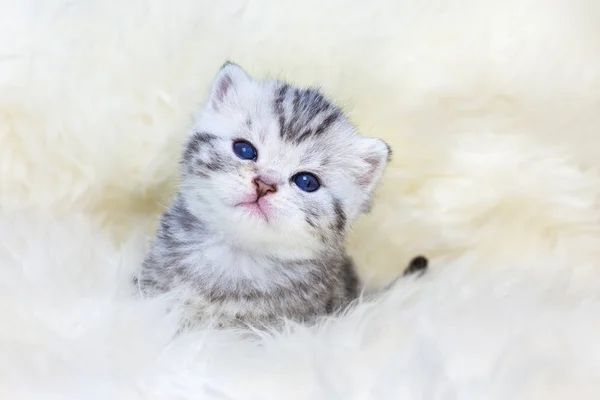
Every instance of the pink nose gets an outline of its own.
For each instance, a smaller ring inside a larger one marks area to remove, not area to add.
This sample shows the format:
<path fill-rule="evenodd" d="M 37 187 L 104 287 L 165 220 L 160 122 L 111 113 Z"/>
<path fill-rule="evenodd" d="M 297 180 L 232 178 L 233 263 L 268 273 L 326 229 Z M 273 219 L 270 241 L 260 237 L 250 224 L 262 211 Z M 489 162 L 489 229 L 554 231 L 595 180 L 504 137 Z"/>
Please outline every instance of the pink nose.
<path fill-rule="evenodd" d="M 256 177 L 253 181 L 256 188 L 257 198 L 260 198 L 265 196 L 270 193 L 274 193 L 278 190 L 275 184 L 266 183 L 261 177 Z"/>

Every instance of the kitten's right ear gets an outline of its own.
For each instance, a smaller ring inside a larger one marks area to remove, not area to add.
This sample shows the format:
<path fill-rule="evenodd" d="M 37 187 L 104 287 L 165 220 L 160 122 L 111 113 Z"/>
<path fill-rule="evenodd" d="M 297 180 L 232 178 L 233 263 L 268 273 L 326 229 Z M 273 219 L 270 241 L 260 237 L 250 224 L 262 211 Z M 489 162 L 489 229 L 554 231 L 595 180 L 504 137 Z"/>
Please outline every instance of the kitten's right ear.
<path fill-rule="evenodd" d="M 218 111 L 222 105 L 230 95 L 238 89 L 242 84 L 251 80 L 251 77 L 238 65 L 228 61 L 223 65 L 213 81 L 209 101 L 209 106 Z"/>

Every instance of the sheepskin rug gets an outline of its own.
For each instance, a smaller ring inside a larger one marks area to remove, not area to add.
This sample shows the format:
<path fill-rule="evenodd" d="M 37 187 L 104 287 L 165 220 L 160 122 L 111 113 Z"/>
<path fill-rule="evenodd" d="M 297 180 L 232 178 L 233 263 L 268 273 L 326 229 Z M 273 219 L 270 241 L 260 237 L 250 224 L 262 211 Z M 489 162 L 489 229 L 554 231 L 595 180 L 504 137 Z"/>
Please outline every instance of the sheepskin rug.
<path fill-rule="evenodd" d="M 371 0 L 367 2 L 235 0 L 0 0 L 0 399 L 312 399 L 599 399 L 600 393 L 600 3 L 596 0 Z M 411 257 L 422 253 L 431 259 L 431 272 L 420 279 L 404 279 L 391 294 L 316 327 L 297 327 L 250 342 L 232 332 L 196 331 L 176 336 L 177 314 L 166 314 L 164 301 L 132 299 L 127 278 L 138 268 L 161 211 L 175 189 L 179 147 L 217 69 L 228 58 L 258 77 L 275 76 L 304 85 L 319 85 L 342 105 L 365 134 L 385 138 L 395 151 L 372 213 L 357 223 L 348 244 L 363 277 L 373 288 L 396 278 Z"/>

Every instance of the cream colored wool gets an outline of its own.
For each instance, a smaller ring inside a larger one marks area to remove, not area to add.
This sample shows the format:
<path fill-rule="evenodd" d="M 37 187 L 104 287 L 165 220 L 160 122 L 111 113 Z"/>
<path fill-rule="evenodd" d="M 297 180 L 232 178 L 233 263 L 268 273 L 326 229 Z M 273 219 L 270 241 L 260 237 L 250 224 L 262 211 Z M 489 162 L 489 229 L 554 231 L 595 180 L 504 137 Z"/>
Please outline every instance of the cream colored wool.
<path fill-rule="evenodd" d="M 593 0 L 374 0 L 362 3 L 337 0 L 270 1 L 122 0 L 0 0 L 0 399 L 599 399 L 600 387 L 600 3 Z M 163 300 L 137 301 L 128 297 L 127 278 L 138 266 L 159 213 L 174 191 L 180 144 L 217 68 L 229 58 L 257 76 L 277 76 L 305 85 L 318 85 L 345 108 L 364 134 L 385 138 L 395 151 L 371 215 L 359 221 L 348 244 L 365 279 L 377 286 L 397 276 L 411 257 L 421 253 L 431 258 L 432 272 L 420 280 L 406 279 L 390 296 L 316 328 L 301 328 L 251 344 L 224 332 L 202 331 L 173 338 L 177 315 L 165 316 Z"/>

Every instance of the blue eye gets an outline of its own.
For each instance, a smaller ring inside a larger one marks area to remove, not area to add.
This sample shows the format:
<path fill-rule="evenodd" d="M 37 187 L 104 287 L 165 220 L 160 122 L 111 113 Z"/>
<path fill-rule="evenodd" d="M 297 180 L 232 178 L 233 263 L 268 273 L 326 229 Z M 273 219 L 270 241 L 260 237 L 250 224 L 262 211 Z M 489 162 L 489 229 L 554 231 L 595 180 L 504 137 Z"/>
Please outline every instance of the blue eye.
<path fill-rule="evenodd" d="M 253 145 L 246 141 L 241 140 L 233 142 L 233 150 L 236 155 L 240 158 L 246 160 L 256 160 L 257 156 L 257 152 Z"/>
<path fill-rule="evenodd" d="M 320 183 L 317 177 L 311 173 L 305 172 L 301 172 L 297 174 L 293 177 L 294 183 L 302 190 L 306 192 L 313 192 L 320 188 Z"/>

